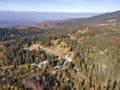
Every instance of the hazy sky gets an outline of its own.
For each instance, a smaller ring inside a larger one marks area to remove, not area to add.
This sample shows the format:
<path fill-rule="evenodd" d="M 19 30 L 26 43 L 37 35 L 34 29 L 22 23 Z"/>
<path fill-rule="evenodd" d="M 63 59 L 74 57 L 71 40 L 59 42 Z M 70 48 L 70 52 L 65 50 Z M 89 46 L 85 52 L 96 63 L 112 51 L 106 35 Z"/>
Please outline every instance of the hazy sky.
<path fill-rule="evenodd" d="M 47 11 L 52 12 L 50 11 L 55 12 L 107 12 L 120 10 L 120 0 L 0 0 L 0 11 L 45 11 L 45 12 Z"/>

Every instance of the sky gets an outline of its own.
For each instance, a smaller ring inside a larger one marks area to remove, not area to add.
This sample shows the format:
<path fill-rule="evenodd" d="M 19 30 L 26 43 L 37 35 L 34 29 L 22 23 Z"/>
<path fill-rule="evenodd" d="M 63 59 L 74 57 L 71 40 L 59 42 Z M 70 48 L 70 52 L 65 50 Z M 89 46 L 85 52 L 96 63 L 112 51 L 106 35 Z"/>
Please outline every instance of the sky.
<path fill-rule="evenodd" d="M 120 10 L 120 0 L 0 0 L 0 11 L 30 11 L 51 12 L 111 12 Z"/>

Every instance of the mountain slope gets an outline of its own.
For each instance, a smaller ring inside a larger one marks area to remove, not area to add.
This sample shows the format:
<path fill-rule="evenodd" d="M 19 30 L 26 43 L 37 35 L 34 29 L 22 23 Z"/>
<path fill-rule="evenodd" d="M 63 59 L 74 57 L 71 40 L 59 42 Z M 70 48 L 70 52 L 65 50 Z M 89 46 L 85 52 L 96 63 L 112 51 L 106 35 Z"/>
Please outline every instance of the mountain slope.
<path fill-rule="evenodd" d="M 107 24 L 107 25 L 115 23 L 118 24 L 120 23 L 120 11 L 116 11 L 116 12 L 107 13 L 99 15 L 94 16 L 89 18 L 84 18 L 72 19 L 68 21 L 62 22 L 58 22 L 59 25 L 65 25 L 63 24 L 70 25 L 74 25 L 87 24 L 93 25 L 102 24 Z"/>
<path fill-rule="evenodd" d="M 84 18 L 75 18 L 63 19 L 51 21 L 47 21 L 36 24 L 28 25 L 22 25 L 17 28 L 21 29 L 25 29 L 30 27 L 41 28 L 62 28 L 70 26 L 70 27 L 74 26 L 85 25 L 93 25 L 97 26 L 106 25 L 119 25 L 120 21 L 120 11 L 115 11 L 117 12 L 112 12 L 99 15 L 93 16 L 94 17 Z"/>

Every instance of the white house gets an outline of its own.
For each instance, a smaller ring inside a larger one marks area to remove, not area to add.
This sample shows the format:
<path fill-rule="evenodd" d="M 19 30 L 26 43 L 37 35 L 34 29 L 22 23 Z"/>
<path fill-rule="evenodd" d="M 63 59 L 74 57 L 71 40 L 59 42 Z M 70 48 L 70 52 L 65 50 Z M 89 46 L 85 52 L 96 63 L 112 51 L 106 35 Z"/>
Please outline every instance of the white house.
<path fill-rule="evenodd" d="M 33 63 L 32 62 L 31 66 L 35 66 L 37 64 Z"/>
<path fill-rule="evenodd" d="M 62 66 L 58 66 L 58 65 L 54 67 L 55 70 L 59 70 L 61 67 Z"/>
<path fill-rule="evenodd" d="M 44 64 L 48 64 L 48 60 L 47 60 L 42 63 Z"/>
<path fill-rule="evenodd" d="M 66 58 L 68 59 L 66 61 L 70 62 L 74 61 L 70 58 Z"/>
<path fill-rule="evenodd" d="M 46 60 L 42 62 L 38 65 L 38 69 L 42 67 L 44 65 L 48 64 L 48 60 Z"/>

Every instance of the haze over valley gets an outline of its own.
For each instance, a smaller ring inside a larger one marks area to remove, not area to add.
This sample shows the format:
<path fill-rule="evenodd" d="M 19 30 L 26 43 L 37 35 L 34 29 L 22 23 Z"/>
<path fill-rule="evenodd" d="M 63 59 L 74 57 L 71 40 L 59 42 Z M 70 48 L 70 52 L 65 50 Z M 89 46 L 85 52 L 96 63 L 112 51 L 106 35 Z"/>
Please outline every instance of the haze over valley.
<path fill-rule="evenodd" d="M 27 24 L 32 24 L 39 23 L 45 21 L 49 21 L 61 19 L 74 18 L 83 18 L 90 17 L 101 13 L 72 13 L 68 12 L 70 13 L 60 12 L 37 12 L 23 11 L 24 12 L 20 11 L 0 11 L 0 27 L 11 27 Z"/>

